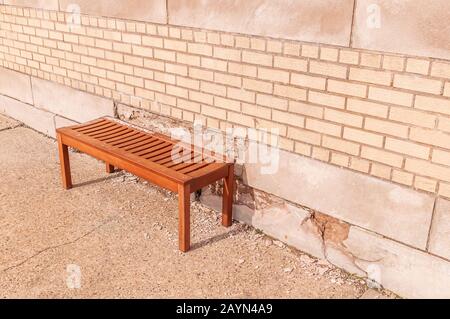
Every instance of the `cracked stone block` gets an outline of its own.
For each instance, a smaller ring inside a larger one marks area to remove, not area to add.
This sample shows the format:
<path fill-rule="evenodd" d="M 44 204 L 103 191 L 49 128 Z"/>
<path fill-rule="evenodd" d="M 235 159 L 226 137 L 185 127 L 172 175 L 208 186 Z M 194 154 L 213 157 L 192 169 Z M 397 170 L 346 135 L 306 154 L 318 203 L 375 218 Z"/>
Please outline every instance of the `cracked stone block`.
<path fill-rule="evenodd" d="M 21 101 L 29 104 L 33 104 L 33 98 L 32 94 L 30 76 L 11 70 L 0 67 L 0 94 L 2 94 Z"/>
<path fill-rule="evenodd" d="M 348 252 L 354 256 L 356 265 L 362 269 L 367 273 L 369 278 L 377 282 L 386 288 L 406 298 L 450 298 L 450 262 L 440 258 L 412 248 L 370 232 L 364 230 L 358 227 L 351 227 L 348 239 L 345 242 Z"/>
<path fill-rule="evenodd" d="M 99 0 L 94 1 L 90 0 L 78 0 L 74 2 L 73 0 L 60 0 L 60 6 L 62 11 L 70 11 L 70 5 L 76 3 L 80 8 L 82 14 L 89 14 L 99 16 L 103 16 L 129 19 L 143 21 L 161 23 L 166 23 L 167 18 L 166 9 L 166 0 Z"/>
<path fill-rule="evenodd" d="M 353 0 L 342 0 L 338 1 L 332 0 L 298 0 L 294 1 L 288 0 L 248 0 L 244 1 L 224 0 L 170 0 L 168 6 L 169 20 L 170 24 L 232 32 L 306 41 L 349 46 L 353 8 Z"/>
<path fill-rule="evenodd" d="M 29 105 L 10 98 L 5 96 L 0 95 L 0 113 L 2 113 L 24 123 L 26 125 L 48 136 L 55 137 L 54 114 L 43 110 L 41 110 Z"/>
<path fill-rule="evenodd" d="M 289 245 L 321 259 L 325 258 L 323 250 L 323 243 L 320 231 L 317 226 L 313 221 L 310 213 L 303 209 L 285 202 L 277 202 L 276 204 L 267 206 L 261 209 L 255 208 L 251 208 L 245 205 L 241 204 L 234 205 L 234 219 L 245 223 L 263 231 L 266 234 L 277 239 L 281 240 Z M 205 189 L 202 194 L 201 198 L 201 202 L 205 205 L 217 211 L 221 211 L 222 199 L 220 196 L 211 193 L 210 189 Z"/>
<path fill-rule="evenodd" d="M 353 32 L 353 47 L 422 56 L 429 56 L 446 59 L 450 59 L 450 30 L 447 26 L 449 17 L 450 5 L 449 0 L 436 0 L 432 1 L 426 0 L 403 1 L 381 0 L 359 0 L 356 8 Z"/>
<path fill-rule="evenodd" d="M 114 105 L 112 100 L 107 99 L 87 93 L 56 83 L 32 77 L 32 83 L 33 93 L 36 107 L 41 108 L 64 117 L 71 120 L 79 122 L 86 122 L 104 116 L 114 116 Z"/>
<path fill-rule="evenodd" d="M 431 221 L 434 199 L 431 195 L 426 194 L 369 176 L 333 166 L 319 161 L 283 151 L 280 151 L 278 169 L 274 174 L 261 174 L 262 169 L 265 164 L 246 164 L 243 176 L 244 183 L 252 187 L 288 200 L 299 205 L 308 207 L 325 214 L 424 250 L 427 243 L 428 233 Z"/>
<path fill-rule="evenodd" d="M 437 201 L 433 221 L 433 223 L 430 235 L 429 250 L 430 252 L 443 257 L 450 260 L 450 201 L 440 198 Z"/>
<path fill-rule="evenodd" d="M 58 6 L 58 0 L 3 0 L 3 3 L 7 5 L 21 6 L 26 7 L 37 8 L 49 10 L 53 10 L 57 11 L 59 7 Z"/>

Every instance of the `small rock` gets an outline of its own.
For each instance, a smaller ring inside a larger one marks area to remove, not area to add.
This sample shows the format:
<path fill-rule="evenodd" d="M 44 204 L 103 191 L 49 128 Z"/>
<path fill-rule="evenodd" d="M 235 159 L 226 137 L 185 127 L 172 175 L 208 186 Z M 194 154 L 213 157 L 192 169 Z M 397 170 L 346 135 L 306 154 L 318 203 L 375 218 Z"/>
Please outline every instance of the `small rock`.
<path fill-rule="evenodd" d="M 150 240 L 150 237 L 148 233 L 144 233 L 144 238 L 148 240 L 149 238 Z"/>
<path fill-rule="evenodd" d="M 285 244 L 280 241 L 274 241 L 273 244 L 274 244 L 280 248 L 285 248 Z"/>
<path fill-rule="evenodd" d="M 271 246 L 273 243 L 274 242 L 270 239 L 266 239 L 264 242 L 264 245 L 267 247 Z"/>
<path fill-rule="evenodd" d="M 289 267 L 287 267 L 283 269 L 283 272 L 287 273 L 291 273 L 293 270 L 293 268 Z"/>
<path fill-rule="evenodd" d="M 315 260 L 307 255 L 301 255 L 300 257 L 300 261 L 303 263 L 307 264 L 311 264 L 315 262 Z"/>
<path fill-rule="evenodd" d="M 238 263 L 241 264 L 245 263 L 245 260 L 243 259 L 239 259 Z"/>

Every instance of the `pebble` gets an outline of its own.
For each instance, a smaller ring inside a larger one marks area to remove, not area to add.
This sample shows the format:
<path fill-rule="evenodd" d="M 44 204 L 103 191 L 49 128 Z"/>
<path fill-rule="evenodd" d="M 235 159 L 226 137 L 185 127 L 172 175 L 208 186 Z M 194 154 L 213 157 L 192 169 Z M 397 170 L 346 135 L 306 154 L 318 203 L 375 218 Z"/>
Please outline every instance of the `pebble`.
<path fill-rule="evenodd" d="M 286 273 L 291 273 L 293 270 L 293 268 L 289 267 L 287 267 L 282 270 Z"/>
<path fill-rule="evenodd" d="M 241 264 L 245 263 L 245 260 L 243 259 L 239 259 L 238 263 Z"/>
<path fill-rule="evenodd" d="M 274 241 L 273 244 L 274 244 L 280 248 L 285 248 L 285 244 L 280 241 Z"/>

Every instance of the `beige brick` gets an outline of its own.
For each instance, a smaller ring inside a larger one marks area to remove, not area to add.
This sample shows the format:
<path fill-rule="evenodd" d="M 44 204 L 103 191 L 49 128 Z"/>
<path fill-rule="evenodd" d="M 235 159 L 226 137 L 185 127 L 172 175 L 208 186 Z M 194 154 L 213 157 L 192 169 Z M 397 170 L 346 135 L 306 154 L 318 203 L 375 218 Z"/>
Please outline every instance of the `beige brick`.
<path fill-rule="evenodd" d="M 387 121 L 369 118 L 366 118 L 364 128 L 367 130 L 374 131 L 380 133 L 391 135 L 399 137 L 407 138 L 408 134 L 408 126 L 403 125 Z"/>
<path fill-rule="evenodd" d="M 177 62 L 179 63 L 186 64 L 192 66 L 199 66 L 201 65 L 201 61 L 200 57 L 192 55 L 186 54 L 181 53 L 177 52 L 176 57 Z"/>
<path fill-rule="evenodd" d="M 142 39 L 142 44 L 146 46 L 154 47 L 159 48 L 163 48 L 163 39 L 161 38 L 150 36 L 143 36 Z"/>
<path fill-rule="evenodd" d="M 361 58 L 360 65 L 365 66 L 377 68 L 379 68 L 381 65 L 382 56 L 377 54 L 363 53 L 361 53 Z"/>
<path fill-rule="evenodd" d="M 382 118 L 387 118 L 388 114 L 389 107 L 385 105 L 361 100 L 349 98 L 347 101 L 347 109 L 350 111 L 369 115 Z"/>
<path fill-rule="evenodd" d="M 227 62 L 220 60 L 210 58 L 202 57 L 201 60 L 201 66 L 204 68 L 206 68 L 224 72 L 228 71 L 227 70 Z"/>
<path fill-rule="evenodd" d="M 445 78 L 450 79 L 450 63 L 440 62 L 435 61 L 432 65 L 431 74 L 432 76 Z"/>
<path fill-rule="evenodd" d="M 242 54 L 242 61 L 247 63 L 268 66 L 272 66 L 272 62 L 273 58 L 271 55 L 247 51 L 243 51 Z"/>
<path fill-rule="evenodd" d="M 288 124 L 293 126 L 298 127 L 304 128 L 305 124 L 305 117 L 282 111 L 273 110 L 272 113 L 272 119 L 277 122 L 283 123 L 284 124 Z"/>
<path fill-rule="evenodd" d="M 332 153 L 330 162 L 341 167 L 348 167 L 350 162 L 350 157 L 346 155 L 336 153 Z"/>
<path fill-rule="evenodd" d="M 150 58 L 153 56 L 153 52 L 151 48 L 150 48 L 139 46 L 134 45 L 132 48 L 132 51 L 134 55 L 137 55 L 146 57 Z"/>
<path fill-rule="evenodd" d="M 403 163 L 403 157 L 399 155 L 381 150 L 369 147 L 363 146 L 361 152 L 361 157 L 381 163 L 391 166 L 401 168 Z"/>
<path fill-rule="evenodd" d="M 335 48 L 320 47 L 320 59 L 323 60 L 335 62 L 339 61 L 338 60 L 339 50 Z"/>
<path fill-rule="evenodd" d="M 433 80 L 416 76 L 413 76 L 396 74 L 394 77 L 394 87 L 422 92 L 436 94 L 440 94 L 442 85 L 442 81 Z"/>
<path fill-rule="evenodd" d="M 450 150 L 450 134 L 448 134 L 438 131 L 413 127 L 412 126 L 410 133 L 410 139 L 414 141 L 437 146 L 445 148 Z"/>
<path fill-rule="evenodd" d="M 218 107 L 233 111 L 238 112 L 242 111 L 241 110 L 241 102 L 224 98 L 219 97 L 215 96 L 214 99 L 214 105 Z"/>
<path fill-rule="evenodd" d="M 227 97 L 233 99 L 239 100 L 244 102 L 253 103 L 255 102 L 255 93 L 251 91 L 248 91 L 244 89 L 240 88 L 228 88 L 227 91 Z"/>
<path fill-rule="evenodd" d="M 330 63 L 314 61 L 310 61 L 310 72 L 313 73 L 328 76 L 345 79 L 347 75 L 347 67 Z"/>
<path fill-rule="evenodd" d="M 450 198 L 450 184 L 448 184 L 440 182 L 439 185 L 439 195 L 449 198 Z"/>
<path fill-rule="evenodd" d="M 325 90 L 326 84 L 326 79 L 324 78 L 306 75 L 304 74 L 291 73 L 291 84 L 300 86 L 310 88 L 321 90 Z"/>
<path fill-rule="evenodd" d="M 270 121 L 259 118 L 255 123 L 256 128 L 264 130 L 273 130 L 278 132 L 279 136 L 287 136 L 287 132 L 288 128 L 286 125 L 277 123 L 278 122 Z"/>
<path fill-rule="evenodd" d="M 165 70 L 165 66 L 164 62 L 152 59 L 144 59 L 144 67 L 148 69 L 163 71 Z"/>
<path fill-rule="evenodd" d="M 164 60 L 172 62 L 175 62 L 176 60 L 176 53 L 171 51 L 163 50 L 159 49 L 155 49 L 154 52 L 154 57 L 157 59 Z"/>
<path fill-rule="evenodd" d="M 450 118 L 439 117 L 438 124 L 438 129 L 446 132 L 450 132 Z"/>
<path fill-rule="evenodd" d="M 415 108 L 416 108 L 424 110 L 429 111 L 450 115 L 450 100 L 448 99 L 437 98 L 422 96 L 416 96 L 415 104 Z"/>
<path fill-rule="evenodd" d="M 269 82 L 262 81 L 244 78 L 243 81 L 243 88 L 259 92 L 271 94 L 273 91 L 273 84 Z"/>
<path fill-rule="evenodd" d="M 363 117 L 358 115 L 347 113 L 349 112 L 342 112 L 337 110 L 326 108 L 325 111 L 324 118 L 327 120 L 334 122 L 340 123 L 345 125 L 358 127 L 361 128 L 363 124 Z"/>
<path fill-rule="evenodd" d="M 345 127 L 344 130 L 344 138 L 352 141 L 357 142 L 364 144 L 380 147 L 382 147 L 383 143 L 383 136 L 375 134 L 361 130 Z"/>
<path fill-rule="evenodd" d="M 295 128 L 291 127 L 289 127 L 287 133 L 288 137 L 293 139 L 299 141 L 315 145 L 320 145 L 321 137 L 322 136 L 318 133 L 313 132 L 302 129 Z"/>
<path fill-rule="evenodd" d="M 399 56 L 395 56 L 385 55 L 383 59 L 383 68 L 388 70 L 397 71 L 402 71 L 404 70 L 405 60 L 404 58 Z"/>
<path fill-rule="evenodd" d="M 323 136 L 322 146 L 330 149 L 343 152 L 349 154 L 354 155 L 358 155 L 359 153 L 360 146 L 358 144 L 340 139 L 327 136 Z"/>
<path fill-rule="evenodd" d="M 140 45 L 142 43 L 142 39 L 140 35 L 138 34 L 133 34 L 123 33 L 122 36 L 122 41 L 128 43 Z"/>
<path fill-rule="evenodd" d="M 274 89 L 274 94 L 277 95 L 290 98 L 290 99 L 299 100 L 305 101 L 307 92 L 306 90 L 297 88 L 290 86 L 275 84 Z"/>
<path fill-rule="evenodd" d="M 437 149 L 433 149 L 432 157 L 432 161 L 438 164 L 447 165 L 445 166 L 450 166 L 450 152 L 448 152 L 441 150 Z"/>
<path fill-rule="evenodd" d="M 188 88 L 194 90 L 199 90 L 200 86 L 200 81 L 187 78 L 179 76 L 178 77 L 177 75 L 176 80 L 177 85 L 183 87 Z"/>
<path fill-rule="evenodd" d="M 384 89 L 373 87 L 369 87 L 369 99 L 387 103 L 395 104 L 405 106 L 411 106 L 413 99 L 413 95 L 408 93 L 401 92 L 389 89 Z"/>
<path fill-rule="evenodd" d="M 322 118 L 324 112 L 323 107 L 315 106 L 310 104 L 297 102 L 293 101 L 289 101 L 289 112 L 291 112 L 317 118 Z"/>
<path fill-rule="evenodd" d="M 227 115 L 225 110 L 214 107 L 213 107 L 206 105 L 202 105 L 201 110 L 201 114 L 208 116 L 214 117 L 220 119 L 225 119 Z"/>
<path fill-rule="evenodd" d="M 407 158 L 405 165 L 405 169 L 411 172 L 437 179 L 449 182 L 450 180 L 450 168 L 435 164 L 433 164 L 427 161 L 415 159 Z"/>
<path fill-rule="evenodd" d="M 331 80 L 332 79 L 328 80 L 328 85 L 327 90 L 330 92 L 359 97 L 366 97 L 367 91 L 367 87 L 366 85 L 351 83 L 350 82 Z"/>
<path fill-rule="evenodd" d="M 256 77 L 257 73 L 257 67 L 255 66 L 248 65 L 229 62 L 228 65 L 228 72 L 251 77 Z"/>
<path fill-rule="evenodd" d="M 250 43 L 251 49 L 255 50 L 264 51 L 266 50 L 266 42 L 264 39 L 258 38 L 253 38 L 253 36 L 250 40 Z"/>
<path fill-rule="evenodd" d="M 185 110 L 187 110 L 196 113 L 200 113 L 201 111 L 201 104 L 186 100 L 182 99 L 178 99 L 177 102 L 177 106 L 182 109 Z"/>
<path fill-rule="evenodd" d="M 369 83 L 376 84 L 385 85 L 389 86 L 391 82 L 392 73 L 383 71 L 378 71 L 366 69 L 354 68 L 350 68 L 349 79 L 352 80 Z"/>
<path fill-rule="evenodd" d="M 188 51 L 189 53 L 201 55 L 212 56 L 213 48 L 211 45 L 195 43 L 188 43 Z"/>
<path fill-rule="evenodd" d="M 209 81 L 213 81 L 214 77 L 214 73 L 211 71 L 209 71 L 192 67 L 190 67 L 189 70 L 189 76 L 192 78 L 196 79 Z"/>
<path fill-rule="evenodd" d="M 207 35 L 207 42 L 212 44 L 219 45 L 220 45 L 221 41 L 220 39 L 220 35 L 219 33 L 215 33 L 209 32 Z"/>
<path fill-rule="evenodd" d="M 253 104 L 242 103 L 242 112 L 248 115 L 251 115 L 257 117 L 264 118 L 268 120 L 272 119 L 271 118 L 272 110 L 269 108 L 260 106 Z"/>
<path fill-rule="evenodd" d="M 266 68 L 258 68 L 258 78 L 262 79 L 263 80 L 267 80 L 276 82 L 289 83 L 289 80 L 290 76 L 289 72 L 278 70 Z"/>
<path fill-rule="evenodd" d="M 430 63 L 428 60 L 409 58 L 407 61 L 406 71 L 408 72 L 420 74 L 425 75 L 427 75 L 429 71 Z"/>
<path fill-rule="evenodd" d="M 344 109 L 345 107 L 345 98 L 339 96 L 323 93 L 311 91 L 309 91 L 308 98 L 308 99 L 311 103 L 328 106 L 336 108 Z"/>
<path fill-rule="evenodd" d="M 241 52 L 240 50 L 232 49 L 228 48 L 214 47 L 214 57 L 217 58 L 238 62 L 241 61 Z"/>
<path fill-rule="evenodd" d="M 227 120 L 234 123 L 245 126 L 246 127 L 255 127 L 255 120 L 253 117 L 238 113 L 230 112 L 226 112 L 228 113 L 228 116 Z"/>
<path fill-rule="evenodd" d="M 429 192 L 435 193 L 437 185 L 437 181 L 427 178 L 419 176 L 416 176 L 415 179 L 414 184 L 415 188 Z"/>
<path fill-rule="evenodd" d="M 242 79 L 241 77 L 215 72 L 214 77 L 215 82 L 227 85 L 238 87 L 240 88 L 241 87 Z"/>
<path fill-rule="evenodd" d="M 309 117 L 306 121 L 306 125 L 305 127 L 310 130 L 330 135 L 336 136 L 340 136 L 342 131 L 342 126 L 315 119 L 309 119 Z"/>
<path fill-rule="evenodd" d="M 327 162 L 330 160 L 330 151 L 322 148 L 317 147 L 313 147 L 312 154 L 312 158 Z"/>
<path fill-rule="evenodd" d="M 291 58 L 287 57 L 275 56 L 274 59 L 274 67 L 290 70 L 293 70 L 302 72 L 306 72 L 307 70 L 307 60 L 301 59 Z"/>
<path fill-rule="evenodd" d="M 307 144 L 298 142 L 295 142 L 295 147 L 294 151 L 295 153 L 300 154 L 306 156 L 310 156 L 311 152 L 311 146 Z"/>
<path fill-rule="evenodd" d="M 268 40 L 267 43 L 267 51 L 270 52 L 277 53 L 281 53 L 283 49 L 282 43 L 280 41 Z"/>
<path fill-rule="evenodd" d="M 164 48 L 170 50 L 185 52 L 187 51 L 187 46 L 186 42 L 177 40 L 168 39 L 164 39 Z"/>
<path fill-rule="evenodd" d="M 424 146 L 414 143 L 402 140 L 392 138 L 388 137 L 386 140 L 385 148 L 388 150 L 408 155 L 415 157 L 424 159 L 428 159 L 430 151 L 429 147 Z"/>
<path fill-rule="evenodd" d="M 221 34 L 221 44 L 223 45 L 230 46 L 234 46 L 234 39 L 233 35 L 229 34 Z"/>
<path fill-rule="evenodd" d="M 202 103 L 211 105 L 213 104 L 214 96 L 209 94 L 204 93 L 190 90 L 189 93 L 189 99 L 194 101 Z"/>
<path fill-rule="evenodd" d="M 411 186 L 413 182 L 414 175 L 403 171 L 397 170 L 393 170 L 392 175 L 392 181 L 399 183 L 404 185 Z"/>
<path fill-rule="evenodd" d="M 388 166 L 379 164 L 377 163 L 373 163 L 371 166 L 370 174 L 377 177 L 384 179 L 390 179 L 392 168 Z"/>
<path fill-rule="evenodd" d="M 300 54 L 301 47 L 300 44 L 288 42 L 285 42 L 284 45 L 284 54 L 288 55 L 299 56 Z"/>
<path fill-rule="evenodd" d="M 305 57 L 314 58 L 318 58 L 319 54 L 319 46 L 309 45 L 303 44 L 305 45 L 302 45 L 301 55 Z"/>
<path fill-rule="evenodd" d="M 165 72 L 154 72 L 154 79 L 158 81 L 170 84 L 175 84 L 176 82 L 176 76 Z"/>
<path fill-rule="evenodd" d="M 349 167 L 354 170 L 365 173 L 369 173 L 370 167 L 370 162 L 366 160 L 352 157 L 351 160 L 350 165 Z"/>
<path fill-rule="evenodd" d="M 414 110 L 396 107 L 391 107 L 390 112 L 389 118 L 396 121 L 415 125 L 430 128 L 434 128 L 437 120 L 436 116 L 427 113 Z"/>
<path fill-rule="evenodd" d="M 340 51 L 339 62 L 347 64 L 352 64 L 357 65 L 359 62 L 359 52 L 355 51 L 347 50 L 342 50 Z"/>
<path fill-rule="evenodd" d="M 258 92 L 257 96 L 256 103 L 260 105 L 269 107 L 281 110 L 287 110 L 288 106 L 288 102 L 286 100 L 272 96 L 273 95 L 259 94 Z"/>
<path fill-rule="evenodd" d="M 165 84 L 158 82 L 150 80 L 145 80 L 145 88 L 151 90 L 159 92 L 165 92 Z"/>
<path fill-rule="evenodd" d="M 224 86 L 208 82 L 203 82 L 202 80 L 201 85 L 201 91 L 215 95 L 224 96 L 226 96 L 227 88 Z"/>
<path fill-rule="evenodd" d="M 242 36 L 239 36 L 235 37 L 235 44 L 237 48 L 250 48 L 250 39 L 247 37 Z"/>
<path fill-rule="evenodd" d="M 188 98 L 188 91 L 187 89 L 176 86 L 171 85 L 167 85 L 166 88 L 166 93 L 170 95 L 172 95 L 186 99 Z"/>
<path fill-rule="evenodd" d="M 187 76 L 188 74 L 188 67 L 184 65 L 174 64 L 170 63 L 166 63 L 166 67 L 165 70 L 166 72 L 184 76 Z"/>

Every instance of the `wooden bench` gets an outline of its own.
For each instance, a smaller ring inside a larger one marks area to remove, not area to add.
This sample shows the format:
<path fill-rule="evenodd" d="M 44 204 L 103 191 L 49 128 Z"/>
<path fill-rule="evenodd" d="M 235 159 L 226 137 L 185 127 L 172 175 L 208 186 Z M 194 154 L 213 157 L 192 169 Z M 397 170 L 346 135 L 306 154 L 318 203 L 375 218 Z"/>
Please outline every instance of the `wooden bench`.
<path fill-rule="evenodd" d="M 120 121 L 110 118 L 102 118 L 84 124 L 57 129 L 57 135 L 63 185 L 66 189 L 72 188 L 68 148 L 71 147 L 105 162 L 107 172 L 111 173 L 117 168 L 124 170 L 151 182 L 161 187 L 178 193 L 179 203 L 179 249 L 184 252 L 190 250 L 190 194 L 219 180 L 224 179 L 222 223 L 226 228 L 232 225 L 232 213 L 234 174 L 234 165 L 225 161 L 223 156 L 211 155 L 189 144 L 185 144 L 161 134 L 140 130 Z"/>

